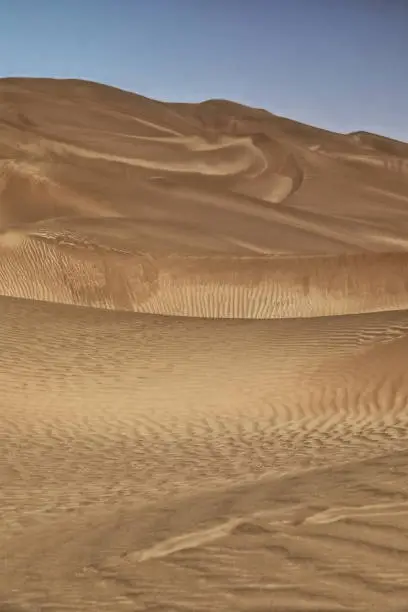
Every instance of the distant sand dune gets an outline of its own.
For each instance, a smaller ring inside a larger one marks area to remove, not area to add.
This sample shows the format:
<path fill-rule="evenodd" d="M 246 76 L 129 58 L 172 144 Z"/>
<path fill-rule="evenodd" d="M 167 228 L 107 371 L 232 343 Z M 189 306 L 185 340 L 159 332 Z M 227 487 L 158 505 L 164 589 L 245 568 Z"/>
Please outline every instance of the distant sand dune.
<path fill-rule="evenodd" d="M 408 599 L 408 375 L 408 144 L 366 133 L 336 134 L 221 99 L 194 104 L 163 103 L 86 81 L 35 79 L 1 79 L 0 84 L 0 582 L 0 611 L 167 611 L 403 611 Z"/>

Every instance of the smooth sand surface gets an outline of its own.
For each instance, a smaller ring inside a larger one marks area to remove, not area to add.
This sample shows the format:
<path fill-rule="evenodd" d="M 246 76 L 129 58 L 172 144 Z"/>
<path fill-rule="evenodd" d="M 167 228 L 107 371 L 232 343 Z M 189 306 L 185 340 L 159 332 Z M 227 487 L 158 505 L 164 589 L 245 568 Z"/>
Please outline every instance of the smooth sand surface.
<path fill-rule="evenodd" d="M 408 145 L 363 132 L 347 135 L 334 134 L 227 101 L 209 101 L 198 105 L 162 103 L 93 83 L 39 79 L 1 79 L 0 94 L 0 612 L 75 611 L 275 611 L 406 610 L 408 594 Z"/>

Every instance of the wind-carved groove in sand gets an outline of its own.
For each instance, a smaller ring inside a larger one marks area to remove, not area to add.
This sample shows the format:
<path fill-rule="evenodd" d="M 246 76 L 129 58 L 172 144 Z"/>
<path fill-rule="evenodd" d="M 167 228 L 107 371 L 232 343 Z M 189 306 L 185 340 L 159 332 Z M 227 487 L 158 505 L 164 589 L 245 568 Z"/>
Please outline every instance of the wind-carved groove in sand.
<path fill-rule="evenodd" d="M 350 518 L 360 518 L 382 516 L 392 514 L 408 514 L 408 502 L 391 502 L 353 507 L 354 506 L 335 507 L 320 511 L 313 511 L 301 506 L 295 506 L 293 510 L 286 509 L 282 517 L 277 511 L 275 518 L 273 511 L 258 512 L 248 516 L 232 517 L 213 527 L 203 528 L 199 530 L 167 538 L 154 544 L 150 547 L 130 552 L 120 558 L 110 557 L 103 565 L 103 569 L 115 566 L 119 561 L 142 562 L 152 559 L 164 558 L 184 550 L 197 548 L 230 535 L 242 528 L 242 533 L 255 533 L 260 532 L 264 529 L 265 534 L 271 534 L 273 524 L 283 526 L 288 522 L 300 522 L 304 524 L 326 524 L 346 520 Z M 257 524 L 256 519 L 263 519 L 270 530 L 266 527 Z M 301 522 L 298 518 L 303 515 Z"/>
<path fill-rule="evenodd" d="M 336 152 L 323 152 L 326 156 L 337 160 L 341 160 L 358 165 L 364 165 L 382 169 L 395 174 L 401 174 L 405 175 L 408 174 L 408 159 L 401 158 L 396 156 L 372 154 L 370 153 L 360 154 L 356 154 Z"/>
<path fill-rule="evenodd" d="M 207 544 L 213 541 L 224 537 L 228 535 L 239 525 L 244 521 L 238 518 L 232 518 L 219 525 L 198 531 L 169 538 L 150 547 L 139 551 L 135 551 L 126 555 L 126 560 L 133 561 L 142 562 L 150 559 L 167 557 L 173 553 Z"/>
<path fill-rule="evenodd" d="M 323 511 L 315 513 L 310 516 L 305 518 L 305 523 L 320 524 L 326 524 L 346 520 L 352 518 L 366 518 L 399 514 L 408 514 L 408 502 L 392 502 L 388 503 L 379 503 L 360 506 L 362 507 L 351 507 L 345 506 L 333 507 Z"/>
<path fill-rule="evenodd" d="M 110 216 L 117 216 L 114 210 L 101 202 L 94 201 L 92 197 L 73 191 L 67 187 L 60 184 L 50 176 L 51 163 L 46 161 L 32 161 L 8 159 L 0 161 L 0 230 L 6 231 L 10 226 L 18 226 L 22 223 L 34 222 L 69 214 L 82 217 L 87 214 L 91 217 L 100 217 L 106 214 Z"/>
<path fill-rule="evenodd" d="M 245 136 L 230 136 L 224 135 L 218 137 L 216 142 L 210 142 L 199 136 L 161 137 L 145 137 L 135 136 L 132 141 L 136 149 L 140 145 L 140 156 L 134 157 L 116 155 L 72 144 L 46 140 L 34 144 L 22 145 L 23 150 L 32 155 L 45 155 L 50 152 L 58 156 L 73 155 L 89 159 L 109 161 L 128 165 L 147 170 L 155 170 L 176 173 L 199 174 L 236 180 L 233 190 L 239 193 L 252 196 L 274 204 L 282 202 L 301 186 L 303 174 L 293 155 L 286 151 L 280 143 L 263 135 Z"/>

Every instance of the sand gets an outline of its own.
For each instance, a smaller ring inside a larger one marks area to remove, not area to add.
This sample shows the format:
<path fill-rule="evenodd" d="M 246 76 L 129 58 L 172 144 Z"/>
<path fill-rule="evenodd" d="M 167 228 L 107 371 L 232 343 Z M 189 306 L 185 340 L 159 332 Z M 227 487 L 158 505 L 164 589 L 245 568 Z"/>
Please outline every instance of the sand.
<path fill-rule="evenodd" d="M 0 81 L 0 423 L 0 610 L 11 612 L 157 610 L 170 611 L 405 610 L 408 597 L 408 375 L 408 145 L 370 134 L 334 134 L 223 100 L 194 105 L 162 103 L 93 83 L 39 79 L 4 79 Z"/>

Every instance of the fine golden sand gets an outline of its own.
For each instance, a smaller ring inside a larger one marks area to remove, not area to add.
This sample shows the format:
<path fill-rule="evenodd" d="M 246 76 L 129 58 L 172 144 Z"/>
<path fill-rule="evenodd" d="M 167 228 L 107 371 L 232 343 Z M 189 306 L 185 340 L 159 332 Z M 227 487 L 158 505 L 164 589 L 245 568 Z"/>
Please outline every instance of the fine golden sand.
<path fill-rule="evenodd" d="M 175 611 L 405 611 L 408 599 L 408 144 L 364 133 L 337 135 L 220 99 L 195 105 L 162 103 L 93 83 L 39 79 L 1 79 L 0 96 L 0 612 Z"/>

